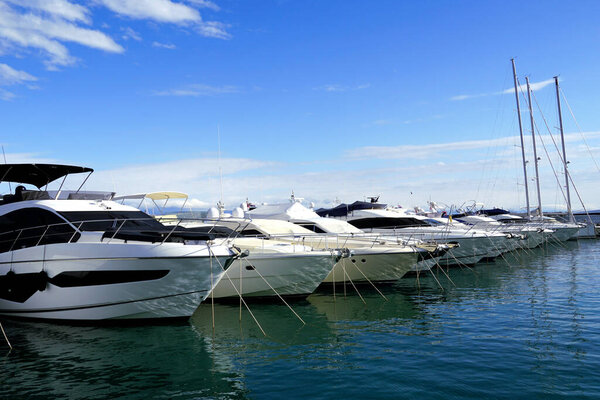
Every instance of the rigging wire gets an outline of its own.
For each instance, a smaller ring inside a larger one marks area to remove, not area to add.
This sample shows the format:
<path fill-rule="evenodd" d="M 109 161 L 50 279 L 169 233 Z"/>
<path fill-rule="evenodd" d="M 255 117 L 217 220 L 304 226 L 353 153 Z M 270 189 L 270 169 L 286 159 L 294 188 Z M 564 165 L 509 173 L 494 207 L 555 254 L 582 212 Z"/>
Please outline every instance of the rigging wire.
<path fill-rule="evenodd" d="M 571 175 L 566 168 L 565 173 L 569 181 L 572 185 L 583 208 L 586 214 L 589 218 L 589 215 L 581 196 L 575 184 Z M 549 128 L 546 120 L 540 109 L 540 113 L 549 132 L 558 154 L 561 162 L 565 162 L 562 155 L 558 149 L 558 146 Z M 542 141 L 543 146 L 547 156 L 549 160 L 550 158 L 543 142 L 542 135 L 538 135 Z M 564 198 L 566 201 L 566 195 L 561 184 L 559 183 L 560 188 Z M 559 180 L 551 161 L 550 162 L 554 173 L 558 183 Z M 539 109 L 539 105 L 535 97 L 532 93 L 534 99 Z"/>
<path fill-rule="evenodd" d="M 563 98 L 576 125 L 582 138 L 591 157 L 598 171 L 600 172 L 600 168 L 593 155 L 585 137 L 581 128 L 567 100 L 566 96 L 562 87 L 559 87 L 559 89 L 562 94 L 562 98 Z"/>

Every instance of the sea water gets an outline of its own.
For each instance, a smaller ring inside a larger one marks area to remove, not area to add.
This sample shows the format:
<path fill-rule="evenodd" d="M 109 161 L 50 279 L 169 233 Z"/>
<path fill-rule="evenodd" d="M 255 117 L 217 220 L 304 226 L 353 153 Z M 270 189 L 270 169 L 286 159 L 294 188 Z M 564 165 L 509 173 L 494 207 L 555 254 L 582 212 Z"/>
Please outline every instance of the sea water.
<path fill-rule="evenodd" d="M 280 301 L 249 305 L 252 313 L 237 304 L 202 304 L 189 322 L 155 326 L 97 327 L 0 320 L 14 348 L 11 352 L 0 337 L 0 398 L 207 399 L 335 399 L 339 398 L 398 399 L 505 399 L 600 398 L 600 241 L 587 240 L 520 252 L 473 268 L 455 268 L 448 271 L 402 279 L 395 284 L 366 287 L 325 288 L 301 301 L 290 303 L 305 325 Z"/>

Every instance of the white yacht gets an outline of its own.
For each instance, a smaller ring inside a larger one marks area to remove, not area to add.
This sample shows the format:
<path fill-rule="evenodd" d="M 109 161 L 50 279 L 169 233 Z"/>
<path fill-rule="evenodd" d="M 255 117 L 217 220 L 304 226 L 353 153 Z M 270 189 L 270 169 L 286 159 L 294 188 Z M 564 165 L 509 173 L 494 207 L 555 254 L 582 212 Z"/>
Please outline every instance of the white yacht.
<path fill-rule="evenodd" d="M 388 236 L 397 236 L 407 239 L 413 239 L 443 243 L 458 244 L 458 247 L 453 248 L 440 258 L 439 263 L 443 265 L 472 265 L 482 260 L 496 257 L 506 248 L 507 234 L 482 231 L 473 229 L 467 230 L 453 228 L 449 225 L 431 219 L 427 217 L 408 213 L 401 209 L 388 208 L 385 204 L 358 201 L 351 204 L 342 204 L 334 208 L 315 210 L 318 215 L 328 217 L 339 218 L 366 232 L 375 232 Z"/>
<path fill-rule="evenodd" d="M 346 235 L 333 235 L 313 232 L 298 225 L 286 221 L 274 219 L 253 218 L 247 220 L 239 230 L 242 235 L 259 235 L 270 240 L 284 241 L 298 245 L 309 246 L 316 249 L 342 252 L 341 257 L 337 259 L 330 273 L 323 279 L 323 283 L 337 283 L 350 281 L 360 283 L 383 281 L 393 281 L 401 278 L 412 269 L 415 264 L 423 259 L 431 256 L 431 252 L 426 249 L 410 246 L 387 245 L 350 237 Z M 233 227 L 234 221 L 222 220 L 218 223 Z"/>
<path fill-rule="evenodd" d="M 478 214 L 487 216 L 499 222 L 507 225 L 526 226 L 530 226 L 551 231 L 550 237 L 561 242 L 569 240 L 575 237 L 580 229 L 584 226 L 583 224 L 558 222 L 558 220 L 550 217 L 534 217 L 530 220 L 520 216 L 512 214 L 505 210 L 499 209 L 491 209 L 487 210 L 483 209 L 478 212 Z"/>
<path fill-rule="evenodd" d="M 341 246 L 350 250 L 354 256 L 350 258 L 350 268 L 346 268 L 347 260 L 341 260 L 325 282 L 332 282 L 338 280 L 346 274 L 348 270 L 352 271 L 358 281 L 373 280 L 396 280 L 402 271 L 420 271 L 430 269 L 437 259 L 443 255 L 449 250 L 449 246 L 426 243 L 422 241 L 407 240 L 365 232 L 342 220 L 320 217 L 317 213 L 301 204 L 301 200 L 297 199 L 293 195 L 289 203 L 258 206 L 246 214 L 254 224 L 264 224 L 263 219 L 286 221 L 307 229 L 312 232 L 313 236 L 302 236 L 303 243 L 310 239 L 311 246 Z M 344 268 L 346 272 L 339 271 Z M 417 255 L 416 260 L 413 253 Z"/>
<path fill-rule="evenodd" d="M 360 252 L 373 253 L 373 249 L 399 248 L 410 248 L 417 249 L 420 253 L 420 260 L 412 265 L 411 271 L 423 271 L 428 270 L 449 250 L 450 246 L 432 243 L 419 240 L 399 238 L 395 236 L 387 236 L 376 233 L 368 233 L 342 220 L 322 217 L 302 204 L 293 194 L 289 203 L 266 205 L 261 205 L 248 212 L 247 216 L 253 218 L 265 218 L 290 222 L 307 229 L 317 234 L 323 234 L 324 240 L 330 241 L 334 238 L 338 247 L 341 239 L 343 244 L 351 247 L 355 253 Z"/>
<path fill-rule="evenodd" d="M 0 315 L 24 318 L 89 321 L 189 317 L 220 280 L 235 254 L 229 247 L 210 242 L 211 236 L 167 227 L 135 208 L 119 204 L 101 196 L 86 194 L 78 191 L 70 193 L 59 190 L 52 198 L 47 191 L 39 189 L 58 179 L 77 173 L 93 173 L 91 168 L 48 164 L 0 164 L 0 181 L 36 186 L 37 190 L 28 190 L 19 185 L 13 194 L 5 195 L 0 203 Z M 183 240 L 199 240 L 198 245 L 185 245 Z"/>
<path fill-rule="evenodd" d="M 291 297 L 305 297 L 313 293 L 323 280 L 328 275 L 339 258 L 339 252 L 332 249 L 316 250 L 307 245 L 296 244 L 278 240 L 269 240 L 262 238 L 242 237 L 234 230 L 244 224 L 243 218 L 236 218 L 213 207 L 209 212 L 209 218 L 179 217 L 175 214 L 158 215 L 154 217 L 166 225 L 182 227 L 190 231 L 208 234 L 217 236 L 214 241 L 232 246 L 244 255 L 232 263 L 221 280 L 211 292 L 210 298 L 219 300 L 238 299 L 240 295 L 246 298 L 263 298 L 280 296 Z M 168 200 L 176 199 L 183 200 L 182 210 L 188 199 L 187 194 L 179 192 L 152 192 L 154 193 L 128 195 L 115 197 L 115 201 L 135 201 L 138 208 L 144 208 L 150 211 L 145 205 L 148 200 L 151 204 L 152 208 L 165 213 Z M 243 217 L 243 212 L 239 209 L 237 217 Z M 220 224 L 221 220 L 227 220 L 230 224 Z"/>

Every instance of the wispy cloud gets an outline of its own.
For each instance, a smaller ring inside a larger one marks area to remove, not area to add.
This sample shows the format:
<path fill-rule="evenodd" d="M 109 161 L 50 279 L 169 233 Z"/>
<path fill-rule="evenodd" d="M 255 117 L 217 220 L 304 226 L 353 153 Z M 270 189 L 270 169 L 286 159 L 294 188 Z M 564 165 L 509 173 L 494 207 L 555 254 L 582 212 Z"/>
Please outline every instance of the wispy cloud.
<path fill-rule="evenodd" d="M 536 91 L 541 89 L 549 85 L 554 84 L 554 79 L 550 79 L 534 83 L 530 83 L 530 87 L 532 91 Z M 514 86 L 513 88 L 507 89 L 502 92 L 502 94 L 514 94 L 515 92 Z M 522 84 L 518 86 L 519 92 L 526 92 L 527 88 L 526 84 Z M 559 81 L 561 81 L 560 78 Z"/>
<path fill-rule="evenodd" d="M 219 86 L 214 86 L 203 84 L 193 84 L 180 88 L 152 92 L 156 96 L 192 96 L 196 97 L 201 96 L 211 96 L 227 94 L 238 93 L 241 91 L 238 87 L 229 85 Z"/>
<path fill-rule="evenodd" d="M 153 47 L 162 48 L 172 50 L 176 48 L 176 47 L 174 44 L 162 43 L 155 41 L 152 44 Z"/>
<path fill-rule="evenodd" d="M 24 71 L 17 70 L 13 68 L 6 64 L 0 63 L 0 86 L 8 86 L 21 84 L 29 82 L 37 81 L 37 78 Z M 7 101 L 13 99 L 17 95 L 5 89 L 0 88 L 0 99 Z"/>
<path fill-rule="evenodd" d="M 125 27 L 127 28 L 122 28 L 123 33 L 124 32 L 122 36 L 123 40 L 127 40 L 131 39 L 137 41 L 142 41 L 142 38 L 140 34 L 131 28 L 129 27 Z"/>
<path fill-rule="evenodd" d="M 186 0 L 187 3 L 197 6 L 197 7 L 210 9 L 214 11 L 220 11 L 220 7 L 218 5 L 211 1 L 207 0 Z"/>
<path fill-rule="evenodd" d="M 380 119 L 372 122 L 373 125 L 383 126 L 384 125 L 389 125 L 393 123 L 393 121 L 388 119 Z"/>
<path fill-rule="evenodd" d="M 24 71 L 16 70 L 8 65 L 6 64 L 0 63 L 0 85 L 10 85 L 33 81 L 37 81 L 37 78 Z"/>
<path fill-rule="evenodd" d="M 80 5 L 71 3 L 69 0 L 3 0 L 4 2 L 25 8 L 46 13 L 58 18 L 70 21 L 82 22 L 87 24 L 91 23 L 90 12 L 88 9 Z"/>
<path fill-rule="evenodd" d="M 89 11 L 82 6 L 76 5 L 64 0 L 55 0 L 47 2 L 28 0 L 19 2 L 11 0 L 12 7 L 6 2 L 0 2 L 0 41 L 8 47 L 40 49 L 48 58 L 45 62 L 49 69 L 72 64 L 76 61 L 63 43 L 71 42 L 108 52 L 121 53 L 125 50 L 105 33 L 79 25 L 89 23 Z"/>
<path fill-rule="evenodd" d="M 98 3 L 103 5 L 112 11 L 122 16 L 134 19 L 152 20 L 163 23 L 171 23 L 180 25 L 193 27 L 200 35 L 208 37 L 223 39 L 228 39 L 232 36 L 227 32 L 228 25 L 215 21 L 204 21 L 197 9 L 189 5 L 168 0 L 94 0 Z M 188 1 L 188 4 L 192 4 L 204 8 L 211 8 L 216 11 L 219 8 L 215 4 L 209 1 Z"/>
<path fill-rule="evenodd" d="M 58 68 L 76 64 L 78 60 L 68 49 L 67 44 L 74 43 L 87 47 L 111 53 L 122 53 L 126 50 L 106 33 L 101 30 L 92 28 L 92 9 L 71 0 L 0 0 L 0 45 L 6 54 L 33 50 L 40 51 L 48 69 L 54 70 Z M 178 25 L 206 37 L 228 39 L 232 36 L 227 30 L 229 26 L 223 22 L 203 20 L 197 8 L 203 8 L 218 11 L 218 6 L 210 1 L 194 1 L 188 0 L 187 4 L 170 0 L 89 0 L 88 4 L 103 6 L 122 17 L 138 20 L 147 20 Z M 123 27 L 122 40 L 141 40 L 140 34 L 129 27 Z M 104 23 L 100 29 L 109 29 Z"/>
<path fill-rule="evenodd" d="M 258 172 L 273 168 L 278 163 L 244 158 L 229 158 L 225 157 L 220 160 L 213 158 L 204 158 L 181 160 L 162 163 L 128 166 L 121 168 L 109 170 L 97 171 L 90 180 L 89 186 L 98 188 L 102 190 L 115 190 L 120 194 L 143 193 L 155 191 L 174 190 L 188 193 L 193 196 L 200 197 L 206 191 L 211 191 L 211 199 L 213 190 L 219 191 L 218 179 L 221 165 L 221 170 L 224 180 L 233 175 L 246 173 L 250 171 Z M 235 188 L 224 184 L 224 188 L 233 192 Z"/>
<path fill-rule="evenodd" d="M 148 19 L 162 22 L 182 24 L 202 21 L 199 12 L 195 9 L 181 3 L 175 3 L 169 0 L 96 0 L 96 2 L 103 5 L 117 14 L 135 19 Z"/>
<path fill-rule="evenodd" d="M 312 88 L 317 91 L 336 92 L 343 92 L 359 90 L 370 88 L 371 84 L 363 84 L 352 86 L 343 85 L 337 84 L 326 84 L 324 85 Z"/>
<path fill-rule="evenodd" d="M 349 162 L 345 154 L 331 153 L 327 161 L 314 168 L 315 161 L 303 163 L 283 163 L 257 159 L 225 157 L 220 160 L 223 171 L 222 186 L 219 175 L 219 161 L 215 156 L 151 164 L 133 165 L 107 170 L 98 170 L 85 185 L 87 189 L 115 191 L 120 194 L 140 193 L 165 190 L 187 192 L 199 208 L 214 205 L 219 198 L 222 187 L 225 202 L 231 208 L 247 198 L 256 202 L 274 202 L 287 201 L 292 190 L 299 196 L 321 205 L 337 197 L 346 202 L 362 199 L 367 194 L 382 194 L 382 202 L 410 207 L 417 205 L 424 206 L 429 199 L 448 204 L 460 204 L 472 198 L 496 207 L 519 208 L 525 203 L 521 175 L 522 165 L 519 158 L 501 151 L 492 155 L 478 150 L 488 145 L 499 146 L 514 153 L 521 153 L 513 144 L 513 136 L 493 140 L 469 141 L 446 143 L 431 143 L 423 145 L 426 154 L 421 153 L 419 162 L 391 162 L 387 159 L 357 158 Z M 600 207 L 597 179 L 598 170 L 590 166 L 589 155 L 579 148 L 582 142 L 580 134 L 567 134 L 571 164 L 570 170 L 580 192 L 590 208 Z M 559 202 L 558 185 L 546 159 L 540 169 L 543 201 Z M 585 135 L 595 154 L 600 143 L 600 132 L 590 132 Z M 405 146 L 403 152 L 417 152 L 414 146 Z M 15 162 L 13 155 L 8 154 L 8 162 Z M 445 158 L 434 156 L 445 153 Z M 75 188 L 82 182 L 78 179 Z M 528 168 L 533 168 L 530 162 Z"/>
<path fill-rule="evenodd" d="M 477 98 L 499 95 L 504 94 L 515 94 L 515 88 L 511 88 L 503 91 L 497 92 L 486 93 L 474 94 L 466 94 L 454 96 L 449 99 L 455 101 L 459 101 Z M 554 78 L 534 83 L 530 83 L 531 90 L 534 91 L 540 90 L 549 85 L 554 83 Z M 526 84 L 521 84 L 523 85 L 519 85 L 519 91 L 524 93 L 527 89 Z"/>
<path fill-rule="evenodd" d="M 499 148 L 504 148 L 513 147 L 519 140 L 519 136 L 509 136 L 493 139 L 460 141 L 443 143 L 412 145 L 382 146 L 366 146 L 350 150 L 345 153 L 345 156 L 352 159 L 379 159 L 383 160 L 392 159 L 437 159 L 442 156 L 447 155 L 453 156 L 457 154 L 453 152 L 461 152 L 494 147 Z M 581 134 L 570 133 L 565 135 L 565 142 L 577 142 L 581 140 Z M 538 141 L 542 141 L 548 146 L 552 144 L 552 138 L 548 135 L 537 135 Z M 600 137 L 600 132 L 589 132 L 584 135 L 589 138 L 593 138 Z"/>

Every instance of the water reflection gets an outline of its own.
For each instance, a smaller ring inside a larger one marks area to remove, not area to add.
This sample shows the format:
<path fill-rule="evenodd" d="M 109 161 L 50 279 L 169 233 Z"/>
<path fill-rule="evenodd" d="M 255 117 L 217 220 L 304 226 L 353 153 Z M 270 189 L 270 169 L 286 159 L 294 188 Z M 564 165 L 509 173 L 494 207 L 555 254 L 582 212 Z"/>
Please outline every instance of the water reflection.
<path fill-rule="evenodd" d="M 380 292 L 362 284 L 359 297 L 351 286 L 344 289 L 325 288 L 303 300 L 289 303 L 306 323 L 302 324 L 282 302 L 249 305 L 267 336 L 262 333 L 246 309 L 230 304 L 202 304 L 187 324 L 148 327 L 100 328 L 2 321 L 16 350 L 0 360 L 2 397 L 54 397 L 263 398 L 308 398 L 363 397 L 376 398 L 513 398 L 516 392 L 523 397 L 600 396 L 600 350 L 599 241 L 588 241 L 519 252 L 477 267 L 434 271 L 437 279 L 427 275 L 403 279 L 391 285 L 376 285 Z"/>
<path fill-rule="evenodd" d="M 225 395 L 229 398 L 244 398 L 245 391 L 242 379 L 231 369 L 214 368 L 217 362 L 203 341 L 198 340 L 190 326 L 186 324 L 180 325 L 133 327 L 89 327 L 7 321 L 3 321 L 15 348 L 8 356 L 0 360 L 2 398 L 40 397 L 61 398 L 87 398 L 146 397 L 149 392 L 155 397 L 169 398 L 179 393 L 188 393 L 192 397 L 217 397 Z"/>

